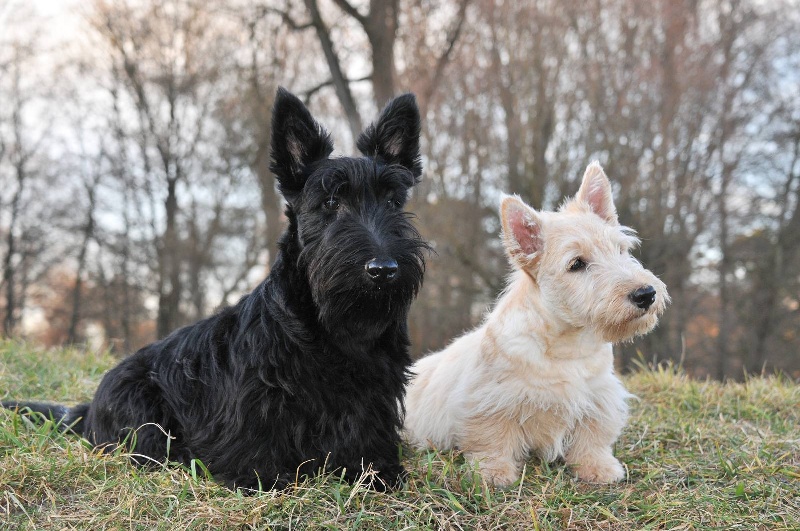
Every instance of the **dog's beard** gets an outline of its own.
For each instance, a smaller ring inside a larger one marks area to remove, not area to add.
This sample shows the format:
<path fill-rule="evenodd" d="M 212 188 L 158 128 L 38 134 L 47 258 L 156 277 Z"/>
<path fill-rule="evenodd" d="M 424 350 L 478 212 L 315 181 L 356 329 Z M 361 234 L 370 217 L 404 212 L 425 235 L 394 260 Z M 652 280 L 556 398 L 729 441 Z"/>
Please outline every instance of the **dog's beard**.
<path fill-rule="evenodd" d="M 636 307 L 625 297 L 618 297 L 605 307 L 599 306 L 591 317 L 590 321 L 597 332 L 606 341 L 613 343 L 621 343 L 631 341 L 638 336 L 644 335 L 653 330 L 658 323 L 658 319 L 667 305 L 663 298 L 660 294 L 658 300 L 648 310 L 644 311 Z"/>
<path fill-rule="evenodd" d="M 641 313 L 635 312 L 626 312 L 625 316 L 618 316 L 612 321 L 602 323 L 598 323 L 598 331 L 605 341 L 613 343 L 623 343 L 628 341 L 632 341 L 635 337 L 646 334 L 652 330 L 656 325 L 658 321 L 658 315 L 654 312 Z"/>
<path fill-rule="evenodd" d="M 604 291 L 592 286 L 592 290 L 574 290 L 571 297 L 564 297 L 564 292 L 555 290 L 546 293 L 547 306 L 556 309 L 556 314 L 572 327 L 579 328 L 587 327 L 595 332 L 597 336 L 608 342 L 615 343 L 622 343 L 630 341 L 653 330 L 657 324 L 659 318 L 666 308 L 669 298 L 663 285 L 654 278 L 650 282 L 655 286 L 658 294 L 654 303 L 646 310 L 638 308 L 631 302 L 628 295 L 636 285 L 615 285 L 612 289 Z"/>
<path fill-rule="evenodd" d="M 402 248 L 404 252 L 389 253 L 398 263 L 397 277 L 389 282 L 376 284 L 366 275 L 365 264 L 373 257 L 362 251 L 367 245 L 360 247 L 352 242 L 348 245 L 328 245 L 304 256 L 308 259 L 306 269 L 313 299 L 316 306 L 321 324 L 330 331 L 350 331 L 367 339 L 383 333 L 387 328 L 406 319 L 411 304 L 421 287 L 424 271 L 424 260 L 423 253 L 426 246 L 421 239 L 411 238 L 397 242 L 395 247 Z"/>

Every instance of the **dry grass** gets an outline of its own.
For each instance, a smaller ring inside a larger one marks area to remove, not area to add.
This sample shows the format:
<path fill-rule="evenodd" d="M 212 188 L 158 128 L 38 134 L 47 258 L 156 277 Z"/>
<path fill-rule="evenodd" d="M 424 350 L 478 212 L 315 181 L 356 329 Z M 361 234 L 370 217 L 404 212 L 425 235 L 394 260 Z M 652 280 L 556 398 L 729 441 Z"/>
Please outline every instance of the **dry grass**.
<path fill-rule="evenodd" d="M 491 489 L 458 455 L 429 452 L 405 456 L 411 476 L 405 489 L 392 494 L 375 494 L 361 485 L 349 486 L 330 476 L 307 481 L 286 492 L 243 496 L 207 480 L 200 465 L 193 470 L 172 466 L 146 473 L 131 467 L 125 455 L 99 456 L 78 439 L 59 434 L 51 424 L 36 426 L 9 412 L 0 412 L 0 528 L 43 529 L 466 529 L 800 529 L 800 386 L 782 377 L 754 378 L 744 383 L 720 383 L 690 380 L 678 371 L 665 367 L 641 370 L 625 379 L 629 389 L 641 398 L 633 406 L 632 419 L 615 451 L 628 468 L 629 480 L 619 485 L 598 487 L 574 482 L 560 464 L 546 465 L 531 459 L 522 482 L 507 490 Z M 0 396 L 72 402 L 88 399 L 104 371 L 114 364 L 113 358 L 77 350 L 41 351 L 17 342 L 0 343 Z"/>

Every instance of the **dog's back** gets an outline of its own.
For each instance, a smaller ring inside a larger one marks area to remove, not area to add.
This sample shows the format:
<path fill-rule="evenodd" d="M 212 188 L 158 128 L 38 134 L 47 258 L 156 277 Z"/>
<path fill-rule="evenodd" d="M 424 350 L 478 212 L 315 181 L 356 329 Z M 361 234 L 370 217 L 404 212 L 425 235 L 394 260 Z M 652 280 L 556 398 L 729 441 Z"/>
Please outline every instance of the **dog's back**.
<path fill-rule="evenodd" d="M 431 445 L 436 448 L 447 449 L 456 447 L 463 431 L 464 421 L 468 413 L 468 402 L 472 394 L 470 387 L 472 377 L 480 360 L 480 343 L 483 338 L 483 328 L 478 328 L 456 339 L 444 350 L 424 357 L 415 362 L 411 370 L 413 384 L 408 386 L 406 397 L 406 412 L 403 431 L 405 439 L 414 446 L 423 448 Z"/>

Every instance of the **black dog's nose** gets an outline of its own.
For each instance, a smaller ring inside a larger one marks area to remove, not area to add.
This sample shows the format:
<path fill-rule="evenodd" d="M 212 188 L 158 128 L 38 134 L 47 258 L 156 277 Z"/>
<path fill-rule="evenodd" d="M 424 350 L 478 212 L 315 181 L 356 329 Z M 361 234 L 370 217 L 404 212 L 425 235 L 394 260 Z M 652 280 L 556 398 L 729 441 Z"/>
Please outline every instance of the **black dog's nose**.
<path fill-rule="evenodd" d="M 371 259 L 365 266 L 367 274 L 368 274 L 373 282 L 377 283 L 381 283 L 389 281 L 395 278 L 398 269 L 398 265 L 396 261 L 392 259 Z"/>
<path fill-rule="evenodd" d="M 656 295 L 656 291 L 653 286 L 649 285 L 637 289 L 629 294 L 629 299 L 640 309 L 646 310 L 654 303 Z"/>

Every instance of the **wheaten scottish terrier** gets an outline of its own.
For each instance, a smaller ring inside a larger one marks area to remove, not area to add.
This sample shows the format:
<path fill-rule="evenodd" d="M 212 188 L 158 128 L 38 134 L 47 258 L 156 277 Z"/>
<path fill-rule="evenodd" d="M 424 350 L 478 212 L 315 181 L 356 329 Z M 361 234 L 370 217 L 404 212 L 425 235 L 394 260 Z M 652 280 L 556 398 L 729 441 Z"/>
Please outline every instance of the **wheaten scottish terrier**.
<path fill-rule="evenodd" d="M 578 478 L 591 482 L 612 482 L 625 478 L 624 468 L 611 451 L 627 420 L 629 394 L 613 371 L 612 345 L 651 331 L 670 300 L 665 285 L 628 253 L 639 243 L 632 230 L 619 224 L 609 181 L 596 161 L 587 168 L 576 197 L 566 202 L 558 212 L 537 212 L 516 197 L 504 196 L 501 205 L 504 247 L 515 270 L 503 295 L 481 326 L 459 338 L 441 352 L 422 358 L 412 368 L 414 376 L 407 390 L 405 437 L 416 447 L 459 448 L 497 486 L 508 486 L 520 477 L 522 466 L 532 451 L 548 462 L 562 456 Z"/>

